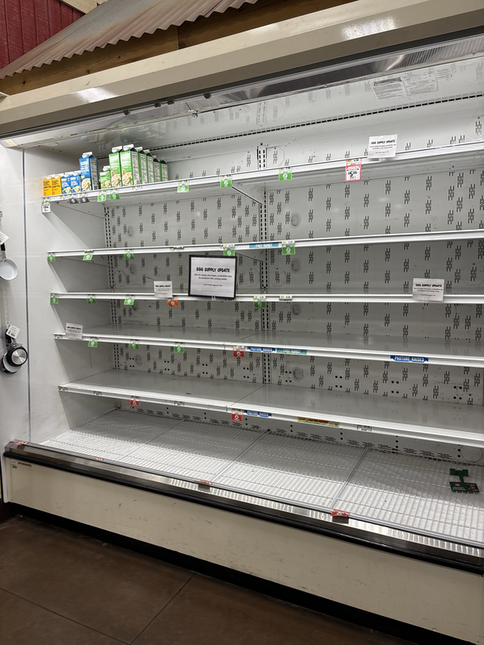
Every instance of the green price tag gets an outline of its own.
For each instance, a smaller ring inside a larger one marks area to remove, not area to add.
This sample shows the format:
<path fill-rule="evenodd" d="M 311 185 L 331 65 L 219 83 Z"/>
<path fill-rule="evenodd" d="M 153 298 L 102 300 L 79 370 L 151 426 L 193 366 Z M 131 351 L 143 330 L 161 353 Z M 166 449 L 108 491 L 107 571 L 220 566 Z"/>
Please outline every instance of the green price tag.
<path fill-rule="evenodd" d="M 97 348 L 98 346 L 98 340 L 95 338 L 91 338 L 88 342 L 88 347 L 91 348 Z"/>
<path fill-rule="evenodd" d="M 183 354 L 185 351 L 184 345 L 178 344 L 174 346 L 174 352 L 177 353 Z"/>
<path fill-rule="evenodd" d="M 110 199 L 113 200 L 119 200 L 120 198 L 119 193 L 114 192 L 110 194 Z"/>
<path fill-rule="evenodd" d="M 228 177 L 222 177 L 220 183 L 220 187 L 223 188 L 227 188 L 232 187 L 232 178 Z"/>
<path fill-rule="evenodd" d="M 254 298 L 254 303 L 255 309 L 259 309 L 266 308 L 267 304 L 265 298 L 255 297 Z"/>
<path fill-rule="evenodd" d="M 85 252 L 84 256 L 83 257 L 83 261 L 92 261 L 93 259 L 93 253 L 91 252 Z"/>
<path fill-rule="evenodd" d="M 223 255 L 227 257 L 234 257 L 235 255 L 235 249 L 224 249 L 223 251 Z"/>
<path fill-rule="evenodd" d="M 288 181 L 292 180 L 292 171 L 289 169 L 280 169 L 279 172 L 279 181 Z"/>
<path fill-rule="evenodd" d="M 188 181 L 180 181 L 177 188 L 177 192 L 180 193 L 185 193 L 189 192 L 189 186 Z"/>
<path fill-rule="evenodd" d="M 48 263 L 54 263 L 56 260 L 55 255 L 51 253 L 52 254 L 48 254 Z"/>
<path fill-rule="evenodd" d="M 139 343 L 136 341 L 133 340 L 129 342 L 129 349 L 133 349 L 135 350 L 139 349 Z"/>
<path fill-rule="evenodd" d="M 96 302 L 96 300 L 94 296 L 88 296 L 87 299 L 87 303 L 90 304 L 95 304 Z"/>
<path fill-rule="evenodd" d="M 294 244 L 283 244 L 282 247 L 282 255 L 295 255 L 296 250 Z"/>
<path fill-rule="evenodd" d="M 104 193 L 102 193 L 98 195 L 97 200 L 99 202 L 105 202 L 107 199 L 107 195 Z"/>
<path fill-rule="evenodd" d="M 59 299 L 56 294 L 51 294 L 50 299 L 50 304 L 58 305 L 57 304 L 59 303 Z"/>
<path fill-rule="evenodd" d="M 124 254 L 124 258 L 128 260 L 133 259 L 134 259 L 134 253 L 131 251 L 125 251 Z"/>
<path fill-rule="evenodd" d="M 124 304 L 126 306 L 130 306 L 134 305 L 135 301 L 135 298 L 133 297 L 127 297 L 126 299 L 125 297 Z"/>

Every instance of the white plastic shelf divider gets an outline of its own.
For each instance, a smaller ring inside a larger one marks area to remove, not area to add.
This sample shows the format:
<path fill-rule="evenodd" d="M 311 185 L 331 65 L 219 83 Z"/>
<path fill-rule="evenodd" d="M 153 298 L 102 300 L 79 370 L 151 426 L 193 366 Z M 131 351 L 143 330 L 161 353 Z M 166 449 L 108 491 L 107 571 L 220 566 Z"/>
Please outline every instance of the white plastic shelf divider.
<path fill-rule="evenodd" d="M 297 248 L 311 248 L 337 246 L 344 246 L 419 242 L 424 243 L 439 241 L 453 241 L 484 238 L 484 229 L 469 229 L 467 230 L 457 230 L 376 235 L 332 237 L 305 239 L 294 239 L 290 242 Z M 236 252 L 243 251 L 258 251 L 270 249 L 281 249 L 289 240 L 280 241 L 261 241 L 249 243 L 184 245 L 168 246 L 122 247 L 101 248 L 85 250 L 52 251 L 47 254 L 56 258 L 63 258 L 82 259 L 86 253 L 96 256 L 124 256 L 126 252 L 136 255 L 165 254 L 169 253 L 220 252 L 230 249 Z"/>
<path fill-rule="evenodd" d="M 323 390 L 316 390 L 283 386 L 253 384 L 237 381 L 217 380 L 214 388 L 214 379 L 166 376 L 157 374 L 123 370 L 112 370 L 59 386 L 59 391 L 127 400 L 139 399 L 139 403 L 150 403 L 186 406 L 190 408 L 223 411 L 230 413 L 234 410 L 240 410 L 246 416 L 315 424 L 321 427 L 330 425 L 347 429 L 424 439 L 484 448 L 483 411 L 482 406 L 458 405 L 437 401 L 412 401 L 410 406 L 407 399 L 376 397 Z"/>
<path fill-rule="evenodd" d="M 196 348 L 231 352 L 242 345 L 247 353 L 252 352 L 271 354 L 301 355 L 364 360 L 388 361 L 484 368 L 484 348 L 481 343 L 474 343 L 454 340 L 443 345 L 434 339 L 411 339 L 405 344 L 401 338 L 382 337 L 356 338 L 352 336 L 299 333 L 237 331 L 224 329 L 210 329 L 162 328 L 133 325 L 120 326 L 112 325 L 84 329 L 82 341 L 88 342 L 94 338 L 99 342 L 128 344 L 134 340 L 137 344 L 164 347 L 182 345 L 187 348 Z M 65 332 L 53 334 L 56 340 L 70 340 Z"/>
<path fill-rule="evenodd" d="M 352 302 L 375 303 L 426 304 L 412 298 L 412 294 L 353 294 L 349 293 L 341 294 L 293 294 L 238 294 L 234 300 L 227 300 L 227 302 L 255 302 L 259 301 L 272 302 L 309 302 L 316 303 L 337 302 L 348 303 Z M 90 296 L 97 300 L 122 300 L 129 298 L 145 301 L 159 301 L 160 299 L 150 292 L 122 292 L 108 291 L 104 292 L 87 291 L 83 292 L 51 292 L 51 297 L 70 300 L 87 300 Z M 480 294 L 444 294 L 443 304 L 484 304 L 484 293 Z M 189 301 L 207 302 L 211 298 L 198 298 L 189 296 L 185 293 L 173 294 L 178 300 Z M 429 306 L 443 303 L 433 302 L 428 302 Z M 214 299 L 221 301 L 225 299 Z"/>
<path fill-rule="evenodd" d="M 197 197 L 206 194 L 232 194 L 244 190 L 256 189 L 263 186 L 267 189 L 275 188 L 281 185 L 279 178 L 280 168 L 258 170 L 204 177 L 189 178 L 136 186 L 129 186 L 112 188 L 105 191 L 88 191 L 75 196 L 79 199 L 96 200 L 101 193 L 109 194 L 115 192 L 123 200 L 140 201 L 144 198 L 151 199 L 157 195 L 164 199 L 191 199 L 195 191 Z M 401 173 L 403 169 L 411 163 L 413 173 L 434 171 L 440 168 L 450 170 L 469 167 L 475 164 L 476 156 L 484 150 L 484 142 L 457 144 L 432 148 L 401 152 L 391 159 L 377 159 L 361 158 L 363 179 L 369 179 L 381 176 L 389 177 Z M 318 179 L 322 182 L 326 182 L 334 176 L 344 182 L 346 159 L 339 159 L 326 162 L 296 165 L 291 167 L 292 175 L 291 185 L 295 187 L 308 185 Z M 68 202 L 74 195 L 56 195 L 44 198 L 44 201 L 57 202 Z M 227 175 L 232 179 L 232 188 L 222 188 L 220 182 Z M 177 192 L 181 181 L 188 182 L 189 192 Z"/>

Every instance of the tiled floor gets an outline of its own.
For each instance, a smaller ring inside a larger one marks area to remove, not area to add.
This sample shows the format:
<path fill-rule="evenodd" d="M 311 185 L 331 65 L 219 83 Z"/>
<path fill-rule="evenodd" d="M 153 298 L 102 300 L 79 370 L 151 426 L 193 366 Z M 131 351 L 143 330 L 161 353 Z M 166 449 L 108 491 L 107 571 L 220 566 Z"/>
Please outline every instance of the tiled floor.
<path fill-rule="evenodd" d="M 270 598 L 88 537 L 23 517 L 17 517 L 0 526 L 0 644 L 5 645 L 111 645 L 120 644 L 159 645 L 409 645 L 406 641 L 383 635 Z"/>

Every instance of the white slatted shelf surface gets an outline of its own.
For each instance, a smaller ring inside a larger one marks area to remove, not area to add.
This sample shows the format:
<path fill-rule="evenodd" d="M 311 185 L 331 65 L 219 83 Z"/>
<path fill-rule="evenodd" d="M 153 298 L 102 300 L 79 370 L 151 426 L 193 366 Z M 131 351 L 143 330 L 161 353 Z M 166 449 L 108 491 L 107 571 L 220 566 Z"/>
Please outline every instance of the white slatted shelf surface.
<path fill-rule="evenodd" d="M 451 491 L 449 482 L 458 479 L 449 474 L 450 468 L 463 469 L 457 464 L 404 455 L 377 452 L 361 448 L 308 441 L 223 426 L 153 417 L 116 411 L 77 429 L 65 432 L 45 442 L 44 446 L 89 457 L 96 457 L 181 478 L 208 480 L 226 490 L 226 498 L 236 491 L 288 504 L 293 503 L 313 510 L 328 511 L 336 508 L 350 512 L 356 518 L 399 529 L 480 546 L 484 543 L 484 504 L 482 494 L 458 494 Z M 469 471 L 468 481 L 475 482 L 484 491 L 484 468 L 476 466 L 465 466 Z"/>

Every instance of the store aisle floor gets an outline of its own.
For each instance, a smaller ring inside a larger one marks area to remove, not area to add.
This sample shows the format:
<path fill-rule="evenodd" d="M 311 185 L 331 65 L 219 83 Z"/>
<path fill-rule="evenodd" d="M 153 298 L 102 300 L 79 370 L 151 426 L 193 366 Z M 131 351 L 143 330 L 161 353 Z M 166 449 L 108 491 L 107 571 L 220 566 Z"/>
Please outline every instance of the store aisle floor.
<path fill-rule="evenodd" d="M 19 516 L 0 526 L 0 644 L 5 645 L 112 645 L 119 644 L 154 645 L 408 645 L 407 641 L 387 636 L 267 597 L 263 595 L 174 566 L 153 558 L 25 517 Z"/>

